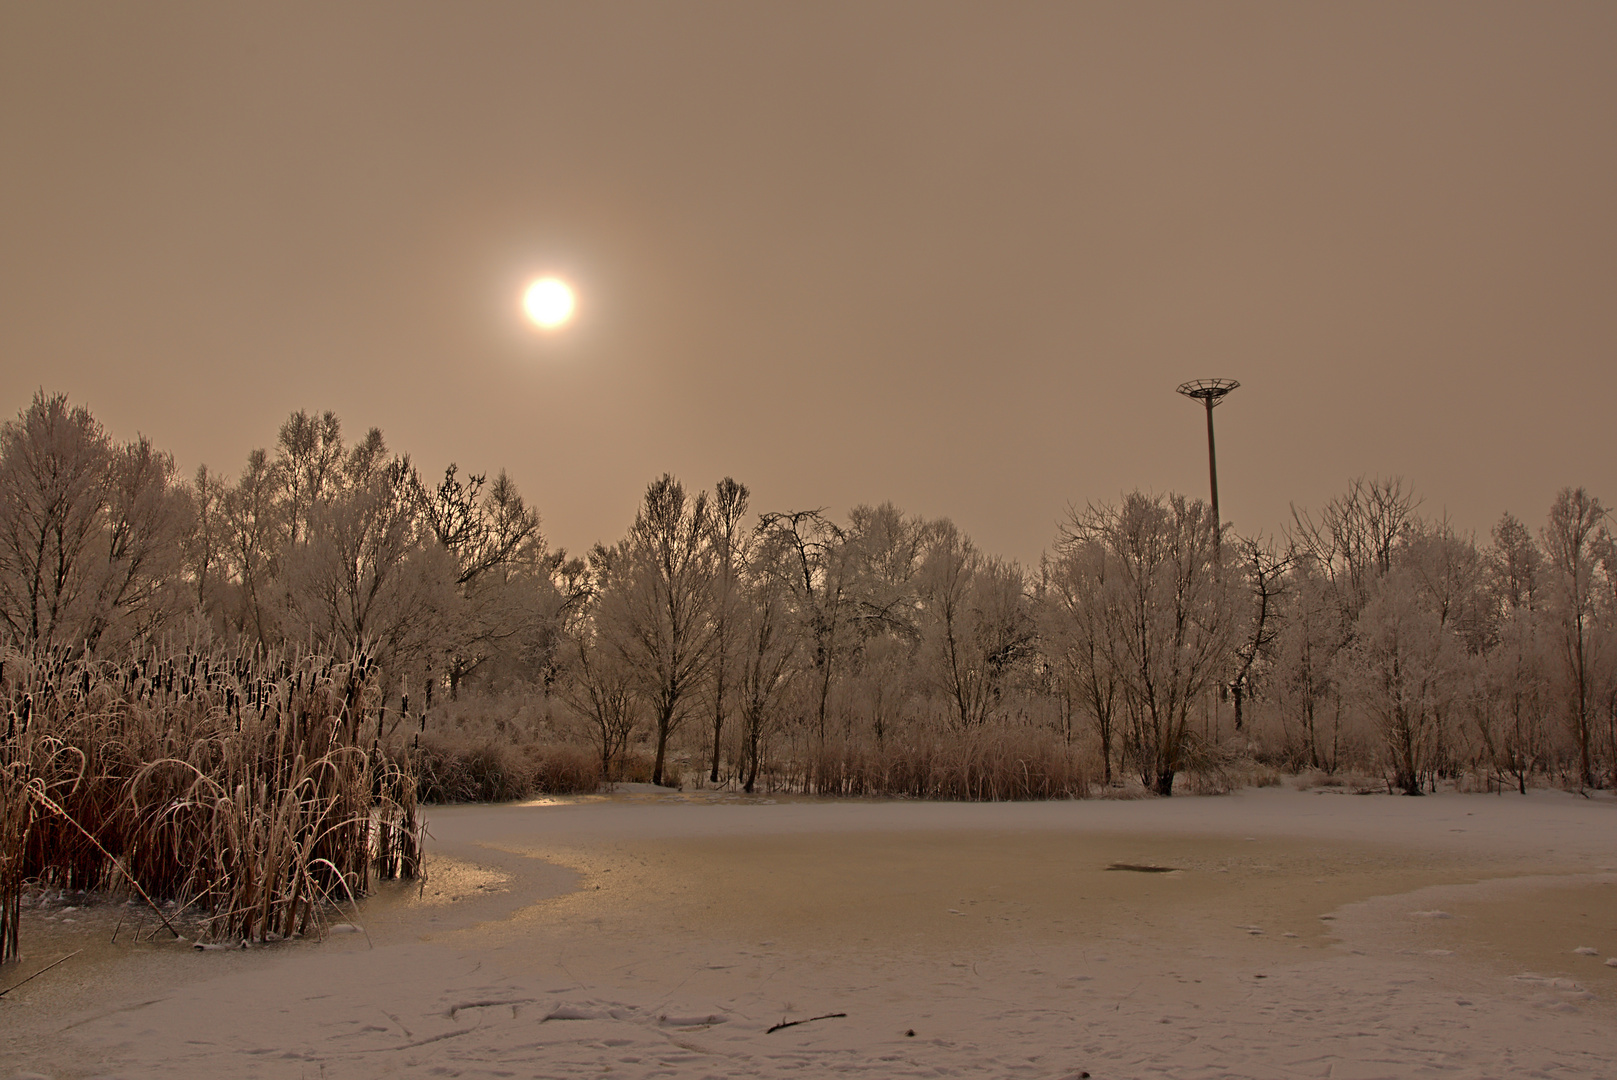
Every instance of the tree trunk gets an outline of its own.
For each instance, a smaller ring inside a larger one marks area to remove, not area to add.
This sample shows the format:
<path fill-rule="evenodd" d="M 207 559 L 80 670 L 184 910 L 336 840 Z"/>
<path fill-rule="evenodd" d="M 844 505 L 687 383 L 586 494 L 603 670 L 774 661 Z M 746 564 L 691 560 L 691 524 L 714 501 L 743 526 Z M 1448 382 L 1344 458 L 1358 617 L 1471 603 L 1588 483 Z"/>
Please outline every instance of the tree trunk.
<path fill-rule="evenodd" d="M 759 770 L 759 746 L 760 738 L 759 725 L 756 718 L 749 717 L 747 731 L 747 772 L 743 789 L 746 793 L 750 794 L 754 792 L 755 783 Z"/>
<path fill-rule="evenodd" d="M 671 716 L 667 714 L 662 714 L 658 716 L 657 727 L 657 744 L 651 781 L 654 785 L 661 786 L 663 782 L 663 777 L 667 745 L 670 729 Z"/>
<path fill-rule="evenodd" d="M 713 728 L 713 741 L 711 767 L 709 781 L 716 785 L 719 781 L 721 741 L 724 713 L 723 701 L 724 697 L 722 658 L 716 678 L 715 709 Z"/>

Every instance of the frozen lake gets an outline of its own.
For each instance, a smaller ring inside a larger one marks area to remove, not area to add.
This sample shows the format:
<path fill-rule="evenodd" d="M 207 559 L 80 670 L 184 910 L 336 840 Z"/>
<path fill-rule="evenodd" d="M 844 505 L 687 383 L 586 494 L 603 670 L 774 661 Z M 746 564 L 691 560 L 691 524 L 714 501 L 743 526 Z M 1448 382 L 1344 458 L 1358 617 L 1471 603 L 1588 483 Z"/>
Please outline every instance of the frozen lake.
<path fill-rule="evenodd" d="M 307 943 L 224 953 L 109 936 L 136 909 L 60 902 L 29 910 L 21 960 L 4 974 L 6 985 L 76 947 L 85 952 L 0 1000 L 6 1070 L 54 1077 L 735 1076 L 1303 1077 L 1610 1075 L 1617 1016 L 1617 956 L 1617 800 L 1564 795 L 1388 797 L 1264 788 L 1216 798 L 1004 804 L 776 800 L 639 792 L 528 805 L 434 808 L 432 876 L 425 888 L 393 888 L 365 904 L 358 931 Z"/>

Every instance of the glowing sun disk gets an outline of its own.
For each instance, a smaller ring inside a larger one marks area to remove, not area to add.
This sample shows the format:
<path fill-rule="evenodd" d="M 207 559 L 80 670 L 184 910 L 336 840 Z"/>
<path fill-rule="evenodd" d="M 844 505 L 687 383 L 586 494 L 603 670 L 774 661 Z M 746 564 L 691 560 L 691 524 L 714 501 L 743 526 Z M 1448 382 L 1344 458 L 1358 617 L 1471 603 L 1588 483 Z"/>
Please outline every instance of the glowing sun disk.
<path fill-rule="evenodd" d="M 556 277 L 545 277 L 533 281 L 523 295 L 523 307 L 529 319 L 541 329 L 557 329 L 570 321 L 576 306 L 575 294 L 567 283 Z"/>

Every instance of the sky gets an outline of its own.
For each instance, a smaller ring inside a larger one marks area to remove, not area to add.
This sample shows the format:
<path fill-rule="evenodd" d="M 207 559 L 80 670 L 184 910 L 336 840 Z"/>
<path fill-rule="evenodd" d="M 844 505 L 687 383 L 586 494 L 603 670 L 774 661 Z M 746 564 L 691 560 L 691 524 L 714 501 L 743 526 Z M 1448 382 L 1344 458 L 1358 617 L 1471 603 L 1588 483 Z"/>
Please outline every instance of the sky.
<path fill-rule="evenodd" d="M 87 405 L 118 439 L 147 434 L 189 473 L 202 463 L 232 477 L 293 410 L 335 410 L 352 437 L 375 425 L 427 473 L 509 471 L 557 544 L 575 550 L 622 535 L 648 482 L 668 471 L 697 488 L 734 475 L 762 512 L 892 501 L 910 513 L 951 518 L 989 552 L 1034 562 L 1069 509 L 1139 489 L 1206 496 L 1204 413 L 1173 388 L 1202 376 L 1241 380 L 1216 413 L 1222 515 L 1240 532 L 1272 534 L 1361 475 L 1405 476 L 1433 514 L 1482 537 L 1506 509 L 1535 525 L 1568 484 L 1617 503 L 1617 4 L 898 3 L 37 4 L 0 0 L 0 415 L 16 415 L 41 388 Z M 540 334 L 521 318 L 523 285 L 551 272 L 576 286 L 579 316 L 564 332 Z"/>

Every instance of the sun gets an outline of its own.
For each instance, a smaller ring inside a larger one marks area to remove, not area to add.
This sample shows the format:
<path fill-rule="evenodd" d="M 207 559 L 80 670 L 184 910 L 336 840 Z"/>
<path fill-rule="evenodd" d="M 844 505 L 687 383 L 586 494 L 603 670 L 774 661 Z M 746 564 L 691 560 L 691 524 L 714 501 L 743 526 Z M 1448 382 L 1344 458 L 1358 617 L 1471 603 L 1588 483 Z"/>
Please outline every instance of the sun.
<path fill-rule="evenodd" d="M 531 282 L 523 296 L 523 307 L 530 321 L 540 329 L 549 330 L 559 329 L 571 320 L 576 306 L 576 299 L 572 288 L 564 281 L 556 277 L 544 277 Z"/>

